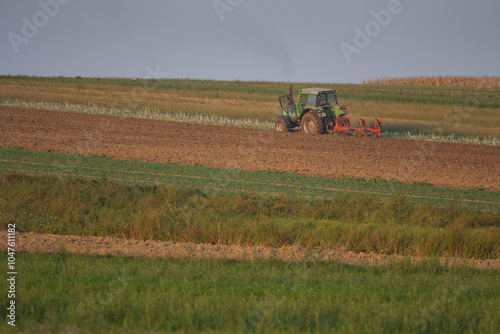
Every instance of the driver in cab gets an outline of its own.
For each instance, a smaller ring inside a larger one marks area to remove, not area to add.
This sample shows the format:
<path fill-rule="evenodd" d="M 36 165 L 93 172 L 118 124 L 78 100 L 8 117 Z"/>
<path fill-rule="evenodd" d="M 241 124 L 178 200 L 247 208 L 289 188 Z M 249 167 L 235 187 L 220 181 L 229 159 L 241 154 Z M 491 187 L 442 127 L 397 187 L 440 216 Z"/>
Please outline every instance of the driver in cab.
<path fill-rule="evenodd" d="M 329 105 L 329 103 L 325 100 L 325 96 L 321 94 L 318 94 L 317 97 L 317 106 L 322 106 Z"/>

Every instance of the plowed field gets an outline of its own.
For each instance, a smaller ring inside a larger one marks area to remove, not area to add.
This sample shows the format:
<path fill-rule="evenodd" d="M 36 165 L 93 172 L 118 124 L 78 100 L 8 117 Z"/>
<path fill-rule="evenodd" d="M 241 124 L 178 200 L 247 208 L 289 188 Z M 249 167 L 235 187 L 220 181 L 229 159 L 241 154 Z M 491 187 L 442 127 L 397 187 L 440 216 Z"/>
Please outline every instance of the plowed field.
<path fill-rule="evenodd" d="M 115 158 L 183 164 L 197 164 L 210 167 L 256 170 L 284 171 L 308 175 L 321 175 L 327 177 L 353 177 L 393 179 L 405 182 L 425 182 L 437 186 L 457 188 L 482 188 L 490 190 L 500 190 L 500 147 L 414 141 L 383 138 L 351 137 L 343 135 L 306 135 L 298 132 L 286 133 L 216 126 L 210 126 L 107 116 L 100 116 L 53 111 L 45 111 L 6 107 L 0 107 L 0 147 L 21 147 L 28 150 L 105 155 Z"/>

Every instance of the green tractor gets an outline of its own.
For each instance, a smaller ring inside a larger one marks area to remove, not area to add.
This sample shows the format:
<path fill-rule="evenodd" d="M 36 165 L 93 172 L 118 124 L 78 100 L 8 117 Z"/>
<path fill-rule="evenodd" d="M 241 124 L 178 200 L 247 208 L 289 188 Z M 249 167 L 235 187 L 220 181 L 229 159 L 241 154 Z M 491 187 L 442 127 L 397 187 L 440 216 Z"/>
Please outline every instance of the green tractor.
<path fill-rule="evenodd" d="M 289 131 L 294 128 L 300 127 L 301 131 L 308 134 L 337 133 L 344 132 L 350 135 L 358 133 L 365 135 L 371 135 L 375 134 L 381 136 L 380 130 L 382 120 L 377 118 L 373 123 L 373 128 L 366 128 L 366 123 L 364 118 L 360 118 L 359 128 L 350 127 L 350 119 L 346 115 L 346 107 L 339 104 L 337 100 L 336 91 L 331 89 L 317 88 L 300 89 L 297 104 L 294 103 L 291 85 L 289 95 L 280 96 L 279 100 L 283 113 L 277 116 L 275 127 L 277 131 Z"/>

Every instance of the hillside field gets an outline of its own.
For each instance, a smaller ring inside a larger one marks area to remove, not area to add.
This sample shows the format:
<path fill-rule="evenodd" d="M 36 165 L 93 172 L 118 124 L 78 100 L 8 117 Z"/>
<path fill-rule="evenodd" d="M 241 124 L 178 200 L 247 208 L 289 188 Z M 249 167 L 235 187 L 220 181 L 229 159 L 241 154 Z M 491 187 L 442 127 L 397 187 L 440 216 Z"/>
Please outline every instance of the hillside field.
<path fill-rule="evenodd" d="M 51 102 L 73 105 L 111 107 L 128 111 L 146 110 L 162 113 L 179 113 L 224 116 L 232 118 L 248 118 L 260 120 L 274 121 L 274 115 L 281 113 L 278 101 L 279 96 L 288 94 L 290 83 L 167 79 L 155 80 L 98 78 L 84 78 L 5 76 L 0 76 L 0 104 L 8 100 L 17 100 L 29 102 Z M 384 129 L 391 132 L 430 133 L 438 135 L 450 135 L 484 137 L 500 137 L 500 87 L 490 86 L 488 78 L 484 78 L 477 87 L 451 87 L 392 85 L 377 85 L 306 83 L 293 83 L 294 97 L 298 95 L 298 89 L 318 86 L 326 88 L 336 89 L 339 102 L 347 107 L 348 114 L 356 125 L 357 117 L 365 117 L 369 120 L 378 117 L 384 120 Z"/>
<path fill-rule="evenodd" d="M 14 331 L 5 321 L 0 324 L 0 332 L 78 332 L 169 333 L 219 332 L 348 333 L 395 332 L 416 333 L 499 332 L 500 196 L 500 87 L 488 86 L 487 78 L 467 78 L 468 83 L 480 82 L 477 86 L 408 85 L 403 81 L 381 81 L 359 85 L 347 84 L 293 83 L 294 95 L 301 88 L 317 86 L 334 89 L 352 117 L 383 118 L 386 132 L 382 138 L 335 135 L 309 136 L 296 131 L 281 133 L 272 130 L 274 115 L 280 113 L 277 97 L 288 93 L 289 83 L 166 79 L 156 80 L 97 78 L 55 78 L 0 76 L 0 228 L 2 235 L 14 224 L 17 235 L 17 325 Z M 7 245 L 3 243 L 0 264 L 7 269 Z M 228 252 L 244 249 L 245 255 L 230 257 Z M 4 306 L 9 302 L 3 291 L 0 300 Z M 175 257 L 167 249 L 180 251 L 183 256 Z M 421 82 L 439 82 L 424 77 Z"/>

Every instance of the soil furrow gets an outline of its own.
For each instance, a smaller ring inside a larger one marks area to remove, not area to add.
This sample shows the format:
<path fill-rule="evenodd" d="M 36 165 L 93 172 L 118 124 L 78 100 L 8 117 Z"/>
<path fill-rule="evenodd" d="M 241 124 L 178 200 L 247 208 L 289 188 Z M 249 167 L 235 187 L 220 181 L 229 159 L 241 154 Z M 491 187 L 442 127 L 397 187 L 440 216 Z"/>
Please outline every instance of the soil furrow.
<path fill-rule="evenodd" d="M 305 175 L 319 175 L 327 177 L 358 177 L 368 178 L 377 177 L 405 182 L 425 182 L 435 186 L 470 189 L 479 188 L 490 190 L 500 190 L 500 147 L 416 141 L 382 138 L 351 137 L 339 135 L 306 135 L 302 133 L 285 133 L 228 127 L 191 124 L 118 117 L 81 114 L 56 111 L 35 110 L 7 107 L 0 107 L 0 147 L 18 146 L 26 149 L 61 153 L 102 154 L 115 158 L 166 163 L 167 162 L 190 165 L 198 164 L 209 167 L 255 170 L 285 171 Z"/>

